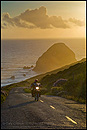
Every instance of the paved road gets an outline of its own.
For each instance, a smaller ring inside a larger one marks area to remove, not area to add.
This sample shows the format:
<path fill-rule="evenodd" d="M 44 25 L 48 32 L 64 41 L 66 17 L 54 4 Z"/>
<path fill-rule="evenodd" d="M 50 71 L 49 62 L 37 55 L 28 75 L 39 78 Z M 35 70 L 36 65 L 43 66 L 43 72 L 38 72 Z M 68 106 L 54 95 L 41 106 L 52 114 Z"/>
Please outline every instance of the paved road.
<path fill-rule="evenodd" d="M 31 97 L 31 94 L 27 93 L 25 93 L 21 87 L 17 87 L 19 88 L 14 88 L 11 90 L 9 95 L 6 100 L 1 106 L 1 129 L 86 129 L 86 118 L 85 105 L 83 104 L 77 104 L 76 102 L 69 100 L 56 96 L 48 96 L 42 95 L 39 101 L 34 101 L 34 98 Z"/>

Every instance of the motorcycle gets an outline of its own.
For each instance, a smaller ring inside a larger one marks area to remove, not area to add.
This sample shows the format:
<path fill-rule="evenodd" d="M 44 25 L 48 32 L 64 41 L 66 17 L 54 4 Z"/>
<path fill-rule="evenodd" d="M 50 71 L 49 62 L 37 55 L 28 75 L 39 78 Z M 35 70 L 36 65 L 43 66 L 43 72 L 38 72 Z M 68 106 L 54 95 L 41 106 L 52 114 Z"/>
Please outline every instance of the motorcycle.
<path fill-rule="evenodd" d="M 40 88 L 37 86 L 35 89 L 35 101 L 38 101 L 40 96 Z"/>

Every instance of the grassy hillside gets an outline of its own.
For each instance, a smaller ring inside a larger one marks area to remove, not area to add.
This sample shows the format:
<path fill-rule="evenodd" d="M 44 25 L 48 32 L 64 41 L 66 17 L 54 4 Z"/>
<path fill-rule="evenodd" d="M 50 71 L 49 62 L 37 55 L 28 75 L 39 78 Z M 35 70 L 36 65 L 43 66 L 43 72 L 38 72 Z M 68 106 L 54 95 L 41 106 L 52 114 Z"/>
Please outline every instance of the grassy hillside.
<path fill-rule="evenodd" d="M 72 99 L 80 102 L 85 103 L 85 99 L 86 87 L 86 60 L 85 58 L 81 60 L 72 64 L 68 65 L 53 71 L 46 73 L 38 75 L 34 77 L 28 79 L 24 81 L 22 81 L 18 83 L 16 83 L 2 87 L 1 90 L 7 93 L 5 95 L 1 93 L 1 103 L 4 102 L 9 93 L 10 90 L 15 87 L 29 87 L 33 81 L 37 78 L 38 78 L 40 82 L 41 82 L 43 86 L 42 90 L 42 94 L 49 94 L 62 96 L 66 98 Z M 57 87 L 53 87 L 53 83 L 58 79 L 60 78 L 67 78 L 68 80 L 63 86 Z M 25 90 L 26 92 L 30 92 L 30 90 L 26 88 Z M 65 93 L 62 92 L 67 92 Z"/>
<path fill-rule="evenodd" d="M 86 97 L 86 61 L 83 61 L 83 62 L 75 64 L 75 65 L 69 67 L 69 68 L 62 71 L 57 72 L 57 73 L 44 76 L 40 81 L 47 90 L 47 94 L 57 95 L 61 95 L 60 96 L 75 100 L 80 102 L 85 103 Z M 62 79 L 60 78 L 64 79 L 63 78 L 68 80 L 67 82 L 62 85 L 55 87 L 53 87 L 53 83 L 57 81 L 58 79 Z"/>
<path fill-rule="evenodd" d="M 40 81 L 44 76 L 54 74 L 60 71 L 62 71 L 69 68 L 69 67 L 74 65 L 78 63 L 80 63 L 86 61 L 86 58 L 84 58 L 81 60 L 68 65 L 62 67 L 52 71 L 38 75 L 33 77 L 21 82 L 22 83 L 26 81 L 31 84 L 37 77 Z"/>

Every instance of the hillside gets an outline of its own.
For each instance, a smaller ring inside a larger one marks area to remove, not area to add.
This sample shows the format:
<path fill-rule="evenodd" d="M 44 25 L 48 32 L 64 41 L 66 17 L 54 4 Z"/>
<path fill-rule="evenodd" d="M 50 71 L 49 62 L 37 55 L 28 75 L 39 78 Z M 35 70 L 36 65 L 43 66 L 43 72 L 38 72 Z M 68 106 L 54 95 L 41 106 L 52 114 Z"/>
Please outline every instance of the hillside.
<path fill-rule="evenodd" d="M 54 95 L 58 95 L 58 94 L 64 97 L 68 97 L 75 100 L 82 102 L 85 102 L 86 98 L 86 61 L 82 60 L 82 62 L 80 63 L 78 63 L 69 67 L 69 68 L 62 71 L 60 71 L 54 74 L 50 74 L 49 76 L 49 74 L 43 77 L 40 82 L 41 82 L 46 89 L 47 92 Z M 55 87 L 53 87 L 53 84 L 59 79 L 65 79 L 69 80 L 65 83 L 59 86 Z"/>
<path fill-rule="evenodd" d="M 57 43 L 53 45 L 40 57 L 39 58 L 36 63 L 36 65 L 34 69 L 34 71 L 39 72 L 48 72 L 59 68 L 72 63 L 75 62 L 76 62 L 75 56 L 74 52 L 63 43 Z"/>
<path fill-rule="evenodd" d="M 86 85 L 86 58 L 85 58 L 81 60 L 73 63 L 69 65 L 67 65 L 63 67 L 50 72 L 38 75 L 34 77 L 28 79 L 24 81 L 18 82 L 20 83 L 16 83 L 9 85 L 5 86 L 1 88 L 1 92 L 3 91 L 5 94 L 2 93 L 1 96 L 1 102 L 3 102 L 6 98 L 8 95 L 10 90 L 15 87 L 28 87 L 30 86 L 33 81 L 34 83 L 34 81 L 37 77 L 42 84 L 43 86 L 42 94 L 46 94 L 57 95 L 58 91 L 58 87 L 55 88 L 55 87 L 53 88 L 53 84 L 57 79 L 62 78 L 67 78 L 68 80 L 68 81 L 65 86 L 65 83 L 64 86 L 61 87 L 62 88 L 62 91 L 66 91 L 68 92 L 66 96 L 64 93 L 60 93 L 62 94 L 57 96 L 62 96 L 66 98 L 72 99 L 74 100 L 81 99 L 79 100 L 81 103 L 85 103 L 85 98 L 86 98 L 85 94 L 86 90 L 85 91 Z M 75 99 L 73 95 L 75 95 L 79 98 Z M 26 88 L 26 91 L 29 92 L 31 92 L 29 91 L 31 90 Z M 74 93 L 74 92 L 75 88 L 77 92 Z M 55 90 L 57 91 L 55 93 Z M 73 87 L 74 89 L 71 88 Z M 82 80 L 82 84 L 81 82 Z M 79 88 L 78 86 L 79 84 Z M 53 89 L 55 89 L 54 91 Z M 82 96 L 81 94 L 82 92 Z M 61 90 L 60 88 L 59 89 Z"/>

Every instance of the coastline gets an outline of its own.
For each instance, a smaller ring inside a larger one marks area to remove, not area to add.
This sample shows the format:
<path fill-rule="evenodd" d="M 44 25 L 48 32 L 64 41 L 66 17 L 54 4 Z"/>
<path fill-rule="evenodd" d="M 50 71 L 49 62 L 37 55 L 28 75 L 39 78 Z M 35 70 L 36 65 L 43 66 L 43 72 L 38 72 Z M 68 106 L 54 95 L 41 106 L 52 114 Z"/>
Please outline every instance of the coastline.
<path fill-rule="evenodd" d="M 48 75 L 49 76 L 53 74 L 57 74 L 57 73 L 62 71 L 62 72 L 66 69 L 67 71 L 70 67 L 71 65 L 71 68 L 76 64 L 78 63 L 78 66 L 81 62 L 82 64 L 85 60 L 86 62 L 86 59 L 82 59 L 82 60 L 69 65 L 63 67 L 53 71 L 45 73 L 39 74 L 38 74 L 35 76 L 33 76 L 29 78 L 25 79 L 22 81 L 15 83 L 11 83 L 13 84 L 6 85 L 2 87 L 1 88 L 1 103 L 3 103 L 8 95 L 11 89 L 15 87 L 26 87 L 24 88 L 31 90 L 29 88 L 32 82 L 34 82 L 35 79 L 38 79 L 40 82 L 42 78 L 47 76 Z M 72 99 L 71 99 L 71 98 L 71 97 L 67 95 L 63 98 L 74 100 L 76 100 L 72 98 Z M 48 92 L 46 92 L 45 95 L 52 95 L 52 93 Z M 43 86 L 43 87 L 45 87 L 44 83 Z M 83 100 L 80 102 L 83 103 Z M 46 88 L 43 88 L 43 90 L 44 89 Z"/>
<path fill-rule="evenodd" d="M 7 86 L 12 84 L 21 82 L 35 76 L 39 74 L 39 73 L 36 72 L 31 69 L 23 69 L 22 67 L 21 71 L 18 72 L 18 71 L 13 74 L 14 75 L 6 78 L 8 79 L 1 79 L 1 87 Z M 15 79 L 12 78 L 13 76 L 14 78 Z"/>
<path fill-rule="evenodd" d="M 41 75 L 37 74 L 36 76 L 33 76 L 27 79 L 24 79 L 24 81 L 19 81 L 21 82 L 14 83 L 7 85 L 1 87 L 1 104 L 5 101 L 8 96 L 11 89 L 17 87 L 23 87 L 28 88 L 33 81 L 38 77 L 39 81 L 43 76 L 45 74 L 39 74 Z"/>
<path fill-rule="evenodd" d="M 1 88 L 9 85 L 12 85 L 16 83 L 20 83 L 21 82 L 29 79 L 37 75 L 30 76 L 30 78 L 25 78 L 24 79 L 22 78 L 22 79 L 19 79 L 19 81 L 13 81 L 11 82 L 10 83 L 9 82 L 5 84 L 5 83 L 1 84 Z M 38 75 L 38 74 L 37 74 Z"/>
<path fill-rule="evenodd" d="M 72 49 L 76 55 L 76 57 L 77 61 L 83 57 L 85 56 L 84 49 L 85 45 L 84 41 L 84 38 L 80 39 L 67 39 L 69 38 L 62 39 L 57 38 L 58 39 L 42 39 L 32 40 L 34 39 L 28 40 L 30 39 L 24 40 L 16 40 L 18 39 L 12 40 L 5 40 L 5 44 L 3 40 L 2 49 L 2 63 L 1 70 L 2 76 L 1 83 L 1 87 L 11 85 L 11 84 L 20 82 L 32 77 L 36 75 L 30 71 L 30 72 L 25 69 L 23 69 L 24 66 L 28 66 L 35 65 L 38 58 L 51 46 L 55 43 L 64 42 L 69 48 L 73 48 Z M 8 55 L 4 55 L 5 53 L 5 48 L 8 53 Z M 15 76 L 15 79 L 13 80 L 10 78 L 13 76 Z M 11 51 L 10 47 L 13 48 L 17 48 L 17 50 L 15 49 L 16 50 L 12 49 Z M 75 43 L 79 43 L 81 45 L 75 44 Z M 22 50 L 18 51 L 20 48 L 21 46 L 21 49 Z M 8 48 L 8 42 L 10 46 Z M 72 47 L 72 43 L 74 43 L 73 46 Z M 24 46 L 24 42 L 25 44 L 25 49 Z M 29 48 L 30 48 L 30 50 L 26 49 Z M 33 52 L 31 51 L 32 49 L 33 51 Z M 32 53 L 33 55 L 33 56 L 31 55 Z M 32 42 L 32 47 L 31 45 Z M 31 57 L 26 57 L 29 56 Z M 83 42 L 84 44 L 82 44 Z M 76 46 L 76 50 L 75 48 Z M 23 55 L 22 53 L 23 51 Z M 8 56 L 9 54 L 9 58 Z M 18 44 L 15 44 L 16 43 Z M 23 59 L 25 60 L 22 60 Z M 27 76 L 24 76 L 25 75 Z"/>

